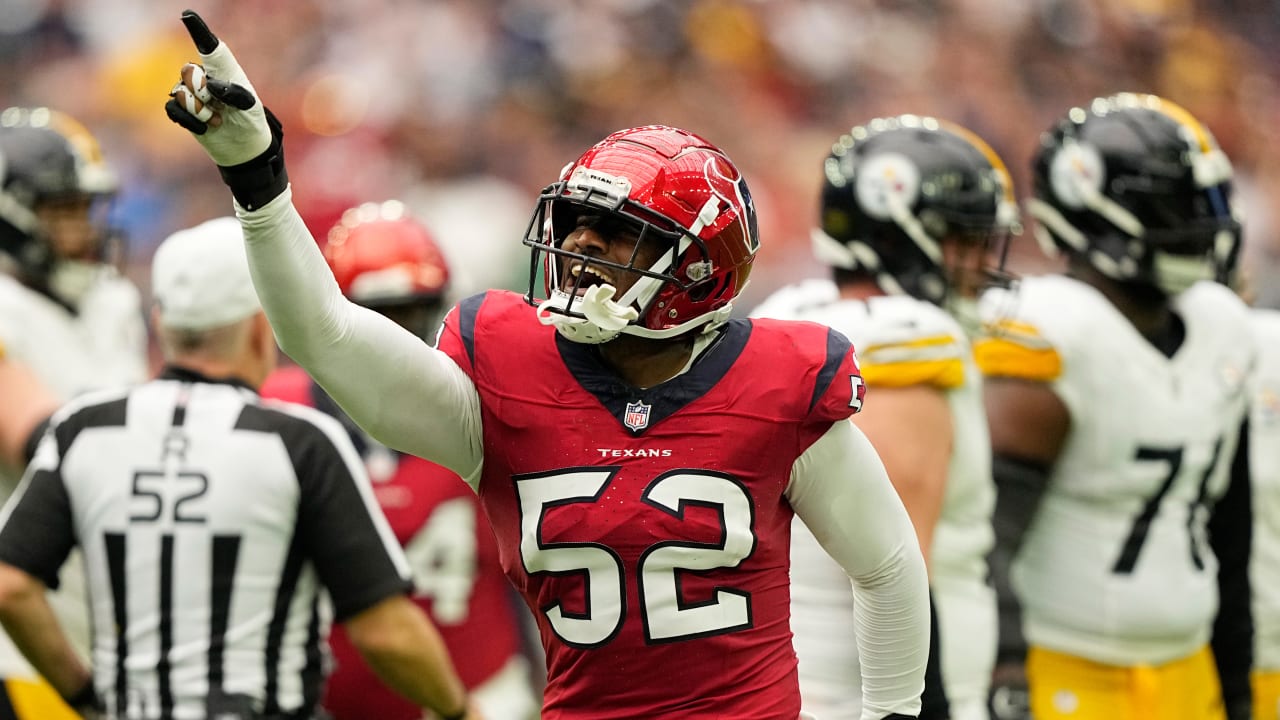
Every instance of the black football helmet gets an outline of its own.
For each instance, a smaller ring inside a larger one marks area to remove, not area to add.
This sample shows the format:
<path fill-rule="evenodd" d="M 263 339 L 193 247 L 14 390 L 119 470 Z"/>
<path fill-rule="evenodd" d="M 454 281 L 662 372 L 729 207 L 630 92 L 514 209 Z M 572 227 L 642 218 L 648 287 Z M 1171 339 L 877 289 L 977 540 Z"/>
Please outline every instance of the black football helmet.
<path fill-rule="evenodd" d="M 947 259 L 943 241 L 953 239 L 968 242 L 983 255 L 983 283 L 1000 275 L 1010 236 L 1019 230 L 1017 208 L 1007 167 L 987 143 L 960 126 L 930 117 L 904 115 L 873 120 L 840 136 L 825 161 L 820 224 L 811 235 L 816 258 L 836 268 L 863 271 L 873 276 L 881 289 L 892 294 L 904 294 L 939 305 L 946 304 L 962 270 Z"/>
<path fill-rule="evenodd" d="M 1202 279 L 1228 281 L 1239 254 L 1240 227 L 1231 205 L 1232 165 L 1208 130 L 1185 109 L 1154 95 L 1126 93 L 1097 99 L 1085 107 L 1073 108 L 1052 128 L 1043 134 L 1034 162 L 1034 198 L 1028 202 L 1028 211 L 1037 221 L 1035 234 L 1043 249 L 1051 255 L 1060 251 L 1079 256 L 1105 275 L 1119 281 L 1155 287 L 1169 296 Z"/>
<path fill-rule="evenodd" d="M 117 188 L 116 178 L 104 161 L 97 141 L 81 124 L 63 113 L 45 108 L 11 108 L 0 111 L 0 262 L 7 261 L 17 276 L 29 285 L 57 294 L 57 267 L 65 260 L 97 262 L 103 259 L 108 232 L 101 200 L 112 196 Z M 70 258 L 60 249 L 52 234 L 56 231 L 42 215 L 58 205 L 74 208 L 68 212 L 82 214 L 73 218 L 74 224 L 88 223 L 90 236 Z M 61 297 L 64 302 L 74 303 L 75 298 Z"/>

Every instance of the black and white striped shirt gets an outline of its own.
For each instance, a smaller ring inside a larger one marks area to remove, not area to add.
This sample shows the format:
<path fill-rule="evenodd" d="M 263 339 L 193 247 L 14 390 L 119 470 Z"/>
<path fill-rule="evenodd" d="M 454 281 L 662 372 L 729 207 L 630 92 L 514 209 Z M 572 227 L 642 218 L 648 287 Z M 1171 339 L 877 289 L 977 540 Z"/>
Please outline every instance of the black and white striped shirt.
<path fill-rule="evenodd" d="M 15 495 L 0 513 L 0 559 L 56 587 L 58 570 L 75 544 L 84 549 L 92 610 L 94 679 L 114 718 L 133 720 L 205 720 L 223 706 L 241 706 L 267 716 L 306 718 L 318 700 L 324 673 L 324 651 L 330 613 L 339 621 L 411 587 L 409 568 L 375 501 L 362 464 L 344 429 L 333 419 L 306 407 L 260 400 L 250 388 L 170 367 L 156 380 L 127 391 L 87 396 L 58 411 Z"/>

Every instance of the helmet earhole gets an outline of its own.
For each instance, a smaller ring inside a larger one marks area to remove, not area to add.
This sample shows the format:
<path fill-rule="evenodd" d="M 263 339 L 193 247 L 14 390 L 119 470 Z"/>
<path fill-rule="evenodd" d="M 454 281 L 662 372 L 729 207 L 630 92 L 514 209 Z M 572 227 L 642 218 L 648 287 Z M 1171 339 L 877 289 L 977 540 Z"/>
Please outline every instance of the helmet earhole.
<path fill-rule="evenodd" d="M 693 286 L 689 291 L 689 296 L 692 301 L 698 303 L 704 302 L 710 297 L 716 294 L 724 287 L 725 283 L 706 282 Z M 733 276 L 725 279 L 727 280 Z"/>

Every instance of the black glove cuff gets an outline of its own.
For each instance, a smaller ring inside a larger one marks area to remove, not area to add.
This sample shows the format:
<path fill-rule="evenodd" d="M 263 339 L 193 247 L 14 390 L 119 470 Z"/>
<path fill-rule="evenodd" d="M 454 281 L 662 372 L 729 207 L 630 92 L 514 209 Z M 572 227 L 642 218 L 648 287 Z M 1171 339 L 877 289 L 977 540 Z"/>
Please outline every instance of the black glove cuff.
<path fill-rule="evenodd" d="M 244 163 L 228 167 L 222 166 L 218 168 L 224 182 L 230 189 L 237 202 L 247 210 L 259 209 L 284 192 L 289 183 L 284 161 L 282 125 L 270 110 L 264 108 L 272 139 L 267 149 L 258 156 Z"/>
<path fill-rule="evenodd" d="M 90 709 L 97 710 L 101 710 L 102 706 L 92 679 L 90 679 L 74 694 L 63 698 L 67 705 L 73 709 L 78 711 L 82 711 Z"/>
<path fill-rule="evenodd" d="M 463 720 L 467 715 L 469 706 L 465 703 L 462 708 L 458 713 L 447 715 L 441 715 L 441 720 Z"/>

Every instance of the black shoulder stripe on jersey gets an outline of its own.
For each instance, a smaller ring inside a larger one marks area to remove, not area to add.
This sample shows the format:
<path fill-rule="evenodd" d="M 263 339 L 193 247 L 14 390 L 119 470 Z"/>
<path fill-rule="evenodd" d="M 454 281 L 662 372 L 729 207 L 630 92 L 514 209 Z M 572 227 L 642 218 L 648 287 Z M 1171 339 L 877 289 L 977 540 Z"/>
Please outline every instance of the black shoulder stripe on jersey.
<path fill-rule="evenodd" d="M 356 458 L 350 466 L 336 442 L 319 426 L 304 418 L 278 410 L 246 404 L 235 428 L 276 434 L 287 451 L 299 485 L 299 511 L 297 528 L 302 556 L 314 567 L 332 602 L 334 620 L 340 622 L 384 599 L 412 588 L 411 580 L 402 577 L 375 522 L 376 505 L 361 495 L 359 484 L 367 482 Z"/>
<path fill-rule="evenodd" d="M 313 445 L 330 445 L 331 443 L 324 431 L 306 419 L 282 411 L 253 404 L 247 404 L 243 407 L 234 427 L 238 430 L 254 431 L 278 435 L 282 437 L 293 458 L 300 456 L 305 449 Z"/>
<path fill-rule="evenodd" d="M 724 377 L 741 355 L 752 332 L 752 324 L 747 320 L 733 320 L 726 324 L 721 337 L 708 349 L 688 372 L 648 389 L 636 388 L 620 380 L 615 373 L 604 364 L 594 346 L 569 341 L 558 333 L 555 337 L 560 356 L 582 387 L 595 396 L 624 427 L 628 404 L 641 403 L 650 407 L 647 423 L 638 429 L 628 428 L 636 437 L 704 395 Z"/>
<path fill-rule="evenodd" d="M 43 437 L 51 424 L 52 417 L 46 417 L 29 434 L 23 448 L 23 455 L 22 460 L 23 464 L 29 464 L 34 457 L 40 441 Z"/>
<path fill-rule="evenodd" d="M 73 441 L 81 431 L 91 428 L 114 427 L 122 427 L 126 424 L 128 396 L 109 401 L 84 407 L 76 411 L 57 425 L 55 432 L 59 454 L 64 457 Z"/>
<path fill-rule="evenodd" d="M 809 406 L 811 412 L 818 402 L 828 389 L 835 378 L 836 372 L 850 351 L 851 343 L 844 335 L 833 329 L 828 329 L 827 340 L 826 359 L 818 374 Z"/>
<path fill-rule="evenodd" d="M 282 411 L 250 404 L 243 407 L 235 429 L 277 434 L 288 452 L 299 484 L 300 504 L 305 505 L 331 493 L 335 483 L 346 482 L 354 493 L 355 481 L 348 478 L 341 452 L 323 429 L 306 419 Z M 314 563 L 333 598 L 336 613 L 351 614 L 346 605 L 347 594 L 333 584 L 331 572 L 327 576 L 319 561 L 310 550 L 306 531 L 301 525 L 305 514 L 300 508 L 299 521 L 289 545 L 279 581 L 272 617 L 268 625 L 264 661 L 265 689 L 266 696 L 264 712 L 269 715 L 291 709 L 282 707 L 280 698 L 281 652 L 290 611 L 304 567 L 308 561 Z M 310 645 L 318 642 L 318 632 L 309 634 L 307 649 L 308 664 L 303 674 L 304 683 L 311 683 L 303 688 L 304 698 L 319 697 L 320 673 L 311 670 L 311 658 L 318 650 Z M 351 516 L 351 524 L 341 531 L 336 523 L 325 528 L 352 537 L 368 536 L 371 520 L 357 527 L 356 516 Z M 387 595 L 401 590 L 398 577 L 392 572 L 389 580 L 382 585 L 372 587 L 369 592 Z M 368 566 L 379 567 L 391 564 L 389 559 L 369 557 Z M 363 580 L 354 569 L 347 569 Z M 393 584 L 398 585 L 390 590 L 385 588 Z M 349 503 L 343 507 L 354 510 Z"/>
<path fill-rule="evenodd" d="M 459 305 L 459 332 L 470 361 L 474 364 L 475 360 L 475 331 L 478 312 L 486 296 L 482 293 L 465 298 Z"/>

